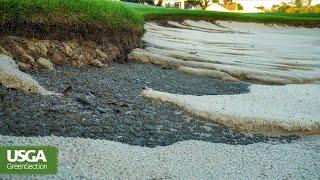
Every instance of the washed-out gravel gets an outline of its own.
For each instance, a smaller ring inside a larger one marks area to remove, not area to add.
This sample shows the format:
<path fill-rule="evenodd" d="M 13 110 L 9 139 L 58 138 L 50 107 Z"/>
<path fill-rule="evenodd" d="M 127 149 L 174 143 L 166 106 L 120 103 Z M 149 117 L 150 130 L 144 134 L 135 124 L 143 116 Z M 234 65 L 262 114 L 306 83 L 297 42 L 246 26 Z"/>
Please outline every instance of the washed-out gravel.
<path fill-rule="evenodd" d="M 144 88 L 152 88 L 163 91 L 181 94 L 206 95 L 231 94 L 248 93 L 248 83 L 234 83 L 215 80 L 208 78 L 190 76 L 169 68 L 162 68 L 157 66 L 133 63 L 127 64 L 112 64 L 103 69 L 89 67 L 85 68 L 57 67 L 52 71 L 45 70 L 35 71 L 31 75 L 47 89 L 68 95 L 64 97 L 27 95 L 21 92 L 0 87 L 0 134 L 15 136 L 51 136 L 80 137 L 98 139 L 104 139 L 142 146 L 152 147 L 169 145 L 184 140 L 198 140 L 221 143 L 238 144 L 248 144 L 258 142 L 276 141 L 287 142 L 297 138 L 293 136 L 285 137 L 269 137 L 261 135 L 248 135 L 233 131 L 219 124 L 207 122 L 192 118 L 183 113 L 177 108 L 173 106 L 153 101 L 140 96 Z"/>

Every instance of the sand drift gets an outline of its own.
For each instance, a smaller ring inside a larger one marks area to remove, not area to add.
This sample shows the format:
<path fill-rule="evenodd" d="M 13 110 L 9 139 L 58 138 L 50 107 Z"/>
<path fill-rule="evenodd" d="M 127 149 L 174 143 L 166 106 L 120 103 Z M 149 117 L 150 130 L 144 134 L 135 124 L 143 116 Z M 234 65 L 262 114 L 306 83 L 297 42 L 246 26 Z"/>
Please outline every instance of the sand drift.
<path fill-rule="evenodd" d="M 219 95 L 201 96 L 172 94 L 149 89 L 142 92 L 142 96 L 173 104 L 198 117 L 223 124 L 234 129 L 246 132 L 262 133 L 274 135 L 307 135 L 320 133 L 320 29 L 314 28 L 291 27 L 250 23 L 228 22 L 221 21 L 214 24 L 208 22 L 187 20 L 181 23 L 175 22 L 169 22 L 165 27 L 154 23 L 147 23 L 146 28 L 147 32 L 144 36 L 145 49 L 136 49 L 129 55 L 130 59 L 146 63 L 175 67 L 182 71 L 187 73 L 215 78 L 228 81 L 239 81 L 246 80 L 250 82 L 274 84 L 292 84 L 283 86 L 251 85 L 249 93 L 236 95 Z"/>
<path fill-rule="evenodd" d="M 290 85 L 280 86 L 250 85 L 250 93 L 235 95 L 219 95 L 203 96 L 181 95 L 174 94 L 156 91 L 150 89 L 142 92 L 143 96 L 164 102 L 171 103 L 196 116 L 212 121 L 224 124 L 234 129 L 247 132 L 261 133 L 275 135 L 286 135 L 290 134 L 301 135 L 320 134 L 320 85 Z"/>
<path fill-rule="evenodd" d="M 50 91 L 47 90 L 43 87 L 35 80 L 30 75 L 23 72 L 19 70 L 18 66 L 15 62 L 14 60 L 7 56 L 1 55 L 0 53 L 0 60 L 1 64 L 0 69 L 0 85 L 2 85 L 8 88 L 18 89 L 21 90 L 26 93 L 31 93 L 41 95 L 58 95 L 60 94 Z"/>
<path fill-rule="evenodd" d="M 215 24 L 202 21 L 197 22 L 188 20 L 181 23 L 173 22 L 168 22 L 168 26 L 161 26 L 154 23 L 145 24 L 146 32 L 143 38 L 145 45 L 145 49 L 136 49 L 129 55 L 129 59 L 166 66 L 178 67 L 181 71 L 193 74 L 209 76 L 215 78 L 234 81 L 242 80 L 246 80 L 279 84 L 292 84 L 319 83 L 320 79 L 320 28 L 301 28 L 272 25 L 268 26 L 262 24 L 250 23 L 226 22 L 220 21 Z"/>

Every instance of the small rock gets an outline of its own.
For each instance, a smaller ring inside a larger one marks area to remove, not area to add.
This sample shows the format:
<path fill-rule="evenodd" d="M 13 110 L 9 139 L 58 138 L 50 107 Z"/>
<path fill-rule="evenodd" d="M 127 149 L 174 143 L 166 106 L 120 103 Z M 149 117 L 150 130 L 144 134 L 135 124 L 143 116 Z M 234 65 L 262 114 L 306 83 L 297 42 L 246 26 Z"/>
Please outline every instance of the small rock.
<path fill-rule="evenodd" d="M 37 63 L 39 66 L 47 69 L 52 70 L 54 69 L 54 67 L 53 63 L 50 63 L 52 62 L 44 58 L 39 58 L 37 61 Z"/>
<path fill-rule="evenodd" d="M 31 70 L 31 66 L 32 65 L 21 62 L 18 62 L 17 64 L 20 70 L 22 71 L 26 71 Z"/>
<path fill-rule="evenodd" d="M 89 106 L 92 104 L 90 103 L 86 100 L 80 97 L 77 97 L 76 100 L 78 102 L 84 106 Z"/>
<path fill-rule="evenodd" d="M 35 63 L 35 61 L 33 57 L 29 55 L 24 53 L 24 55 L 23 53 L 20 57 L 21 62 L 29 64 L 31 64 L 31 65 Z"/>
<path fill-rule="evenodd" d="M 72 66 L 77 67 L 81 67 L 85 65 L 82 61 L 78 60 L 73 61 L 71 62 Z"/>
<path fill-rule="evenodd" d="M 103 108 L 98 106 L 96 109 L 100 114 L 102 114 L 106 113 L 106 110 Z"/>
<path fill-rule="evenodd" d="M 113 109 L 113 112 L 116 114 L 118 114 L 122 112 L 118 109 Z"/>
<path fill-rule="evenodd" d="M 118 47 L 112 46 L 110 46 L 107 50 L 106 52 L 108 52 L 108 60 L 112 61 L 116 59 L 121 56 L 121 53 Z"/>
<path fill-rule="evenodd" d="M 105 67 L 106 67 L 106 65 L 102 63 L 101 62 L 101 61 L 97 59 L 94 59 L 90 61 L 90 65 L 92 65 L 100 68 Z"/>
<path fill-rule="evenodd" d="M 97 47 L 96 51 L 99 56 L 103 59 L 105 60 L 109 58 L 108 55 L 103 52 L 98 48 Z"/>
<path fill-rule="evenodd" d="M 32 51 L 38 56 L 42 57 L 46 57 L 47 55 L 48 50 L 47 47 L 46 43 L 45 43 L 41 41 L 29 41 L 27 44 L 28 49 Z"/>
<path fill-rule="evenodd" d="M 15 45 L 15 49 L 18 54 L 21 55 L 25 54 L 26 53 L 24 49 L 20 46 L 19 45 Z"/>
<path fill-rule="evenodd" d="M 32 51 L 35 51 L 36 49 L 36 48 L 35 44 L 31 41 L 30 40 L 27 44 L 28 49 Z"/>
<path fill-rule="evenodd" d="M 60 54 L 55 52 L 52 56 L 52 59 L 51 59 L 54 64 L 62 65 L 66 63 L 65 62 L 63 58 Z"/>
<path fill-rule="evenodd" d="M 68 55 L 70 58 L 73 54 L 73 50 L 72 47 L 73 45 L 69 43 L 63 43 L 65 52 L 67 56 Z"/>
<path fill-rule="evenodd" d="M 76 59 L 71 61 L 72 66 L 76 67 L 80 67 L 85 65 L 84 61 L 85 63 L 85 57 L 82 55 L 81 55 Z"/>

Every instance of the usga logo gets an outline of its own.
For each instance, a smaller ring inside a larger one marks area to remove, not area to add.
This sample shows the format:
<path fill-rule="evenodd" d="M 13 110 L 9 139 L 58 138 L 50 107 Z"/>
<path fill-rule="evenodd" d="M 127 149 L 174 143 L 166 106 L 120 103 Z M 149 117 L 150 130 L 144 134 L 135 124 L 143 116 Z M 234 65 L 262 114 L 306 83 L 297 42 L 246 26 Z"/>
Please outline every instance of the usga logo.
<path fill-rule="evenodd" d="M 56 174 L 58 165 L 57 161 L 58 151 L 56 147 L 50 146 L 0 146 L 0 174 Z"/>
<path fill-rule="evenodd" d="M 47 160 L 43 150 L 7 150 L 7 160 L 10 162 L 26 162 L 24 161 L 31 162 L 37 162 L 41 161 L 43 162 L 47 162 Z"/>

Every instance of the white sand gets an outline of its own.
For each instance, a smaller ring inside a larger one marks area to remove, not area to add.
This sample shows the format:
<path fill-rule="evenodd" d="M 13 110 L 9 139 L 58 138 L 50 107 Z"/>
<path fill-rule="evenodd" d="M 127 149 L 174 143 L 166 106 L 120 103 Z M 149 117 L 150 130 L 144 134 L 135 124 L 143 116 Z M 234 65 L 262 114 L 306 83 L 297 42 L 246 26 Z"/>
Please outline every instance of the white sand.
<path fill-rule="evenodd" d="M 320 83 L 320 28 L 291 27 L 272 25 L 267 26 L 263 24 L 218 21 L 217 24 L 201 21 L 198 22 L 187 20 L 181 23 L 175 22 L 169 22 L 170 25 L 178 28 L 160 26 L 153 23 L 146 23 L 146 32 L 142 40 L 145 42 L 146 49 L 142 50 L 134 50 L 129 56 L 132 60 L 139 61 L 144 57 L 144 62 L 170 66 L 199 68 L 198 72 L 206 69 L 217 70 L 226 73 L 235 78 L 253 80 L 272 83 L 289 84 Z M 164 60 L 167 63 L 163 64 Z M 224 79 L 220 77 L 214 77 L 218 78 Z M 206 72 L 201 74 L 207 74 Z"/>
<path fill-rule="evenodd" d="M 215 78 L 221 79 L 226 81 L 230 81 L 239 82 L 240 80 L 234 77 L 233 77 L 227 73 L 217 70 L 202 69 L 196 68 L 184 67 L 182 66 L 178 68 L 178 70 L 183 72 L 195 75 L 201 76 L 205 76 Z"/>
<path fill-rule="evenodd" d="M 196 116 L 212 121 L 220 123 L 235 129 L 247 132 L 254 132 L 272 134 L 320 134 L 320 84 L 310 84 L 308 85 L 290 85 L 280 86 L 250 85 L 250 93 L 234 95 L 215 95 L 203 96 L 181 95 L 174 94 L 156 91 L 149 89 L 142 92 L 143 96 L 164 102 L 167 102 L 175 105 Z"/>
<path fill-rule="evenodd" d="M 25 92 L 26 93 L 32 93 L 42 95 L 59 95 L 51 91 L 48 91 L 44 88 L 35 80 L 28 74 L 21 72 L 15 62 L 10 57 L 3 55 L 0 54 L 0 64 L 1 62 L 0 69 L 0 86 L 1 84 L 4 86 L 8 88 L 12 88 L 21 90 Z"/>
<path fill-rule="evenodd" d="M 251 80 L 262 82 L 281 84 L 316 84 L 303 86 L 296 85 L 280 87 L 252 85 L 250 94 L 246 94 L 230 96 L 203 96 L 179 95 L 149 90 L 143 92 L 144 96 L 177 105 L 191 114 L 212 121 L 217 122 L 242 131 L 272 134 L 296 134 L 303 135 L 320 133 L 320 85 L 320 57 L 320 28 L 291 27 L 285 26 L 250 23 L 218 21 L 214 24 L 209 22 L 185 20 L 184 22 L 167 22 L 171 27 L 166 27 L 151 23 L 146 23 L 146 32 L 143 38 L 146 49 L 136 49 L 129 54 L 129 59 L 146 63 L 175 67 L 182 72 L 230 81 Z"/>
<path fill-rule="evenodd" d="M 289 144 L 278 144 L 274 145 L 270 144 L 260 143 L 243 146 L 211 143 L 198 141 L 184 141 L 167 147 L 145 148 L 104 140 L 97 140 L 78 138 L 48 137 L 18 137 L 0 136 L 0 141 L 1 145 L 46 145 L 57 146 L 59 151 L 59 166 L 57 176 L 42 176 L 0 175 L 0 178 L 17 179 L 97 179 L 191 179 L 316 179 L 320 178 L 320 139 L 317 137 L 299 140 Z"/>

